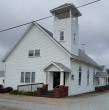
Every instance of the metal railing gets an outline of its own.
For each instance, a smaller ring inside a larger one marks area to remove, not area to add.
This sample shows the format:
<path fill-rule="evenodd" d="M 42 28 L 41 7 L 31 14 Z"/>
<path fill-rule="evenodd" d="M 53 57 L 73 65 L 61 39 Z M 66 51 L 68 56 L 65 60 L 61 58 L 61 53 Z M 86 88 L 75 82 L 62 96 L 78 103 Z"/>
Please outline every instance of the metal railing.
<path fill-rule="evenodd" d="M 43 83 L 36 83 L 32 84 L 28 84 L 22 85 L 18 85 L 17 88 L 18 91 L 31 92 L 37 91 L 37 88 L 42 87 L 43 87 Z"/>

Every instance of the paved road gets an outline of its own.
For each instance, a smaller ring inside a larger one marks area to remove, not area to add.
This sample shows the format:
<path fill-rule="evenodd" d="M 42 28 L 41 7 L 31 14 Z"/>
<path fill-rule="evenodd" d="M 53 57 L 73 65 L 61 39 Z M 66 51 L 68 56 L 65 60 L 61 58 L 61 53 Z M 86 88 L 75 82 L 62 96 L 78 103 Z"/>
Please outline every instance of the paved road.
<path fill-rule="evenodd" d="M 109 92 L 105 92 L 107 93 L 97 94 L 91 94 L 83 96 L 72 97 L 60 99 L 43 98 L 37 97 L 31 97 L 17 96 L 7 95 L 9 94 L 4 95 L 0 95 L 0 110 L 109 110 Z"/>

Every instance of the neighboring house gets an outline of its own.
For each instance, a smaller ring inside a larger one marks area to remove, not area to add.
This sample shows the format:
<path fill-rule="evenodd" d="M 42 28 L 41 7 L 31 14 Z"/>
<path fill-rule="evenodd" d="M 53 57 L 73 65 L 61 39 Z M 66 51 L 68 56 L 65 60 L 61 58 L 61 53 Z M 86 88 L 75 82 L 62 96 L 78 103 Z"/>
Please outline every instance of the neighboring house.
<path fill-rule="evenodd" d="M 0 85 L 3 85 L 4 87 L 5 77 L 5 64 L 1 62 L 0 63 Z"/>
<path fill-rule="evenodd" d="M 108 85 L 109 83 L 109 75 L 105 66 L 103 66 L 105 65 L 101 66 L 102 70 L 102 72 L 97 72 L 95 75 L 95 84 L 97 88 L 97 86 L 101 86 Z"/>
<path fill-rule="evenodd" d="M 4 82 L 5 80 L 4 75 L 4 71 L 0 71 L 0 85 L 3 85 L 4 87 Z"/>
<path fill-rule="evenodd" d="M 69 87 L 69 95 L 74 95 L 93 91 L 95 90 L 94 77 L 97 72 L 102 72 L 101 67 L 83 51 L 79 49 L 79 34 L 78 30 L 79 26 L 78 23 L 78 19 L 81 15 L 81 14 L 77 8 L 72 4 L 65 4 L 61 6 L 54 9 L 50 11 L 53 15 L 54 17 L 54 30 L 53 34 L 43 27 L 37 23 L 35 22 L 31 24 L 22 37 L 15 46 L 6 56 L 3 60 L 5 63 L 6 67 L 5 82 L 5 86 L 12 86 L 16 90 L 18 85 L 33 83 L 41 83 L 48 84 L 48 88 L 49 90 L 53 90 L 57 85 L 64 85 Z"/>

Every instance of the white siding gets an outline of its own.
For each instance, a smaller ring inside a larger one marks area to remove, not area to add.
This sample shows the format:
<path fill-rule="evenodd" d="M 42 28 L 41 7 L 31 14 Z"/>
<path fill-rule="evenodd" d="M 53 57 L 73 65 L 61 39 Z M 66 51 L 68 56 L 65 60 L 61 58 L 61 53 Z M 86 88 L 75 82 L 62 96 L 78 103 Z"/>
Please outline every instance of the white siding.
<path fill-rule="evenodd" d="M 56 40 L 60 42 L 63 46 L 73 54 L 76 55 L 78 55 L 78 51 L 79 47 L 78 48 L 79 44 L 78 29 L 78 18 L 74 20 L 72 19 L 74 18 L 69 18 L 63 19 L 59 20 L 61 19 L 56 19 L 55 17 L 54 22 L 54 33 L 53 34 Z M 60 41 L 60 31 L 64 31 L 64 41 Z M 74 38 L 74 32 L 76 35 L 76 39 L 75 37 L 76 42 L 75 44 L 73 40 Z"/>
<path fill-rule="evenodd" d="M 45 83 L 46 79 L 46 75 L 43 70 L 46 65 L 52 61 L 63 63 L 65 65 L 70 68 L 70 59 L 68 55 L 61 49 L 50 40 L 47 35 L 40 30 L 38 28 L 34 27 L 21 42 L 20 45 L 19 44 L 10 56 L 9 56 L 6 62 L 6 86 L 11 86 L 15 88 L 16 90 L 17 85 L 21 84 L 20 82 L 20 78 L 21 72 L 36 72 L 36 83 L 41 83 L 41 82 Z M 29 50 L 33 50 L 35 49 L 40 49 L 41 54 L 40 57 L 33 58 L 29 58 L 28 56 L 28 52 Z"/>
<path fill-rule="evenodd" d="M 74 76 L 74 81 L 73 79 L 72 81 L 70 77 L 70 87 L 71 87 L 69 93 L 71 95 L 75 95 L 83 93 L 90 92 L 95 90 L 95 85 L 93 83 L 93 73 L 94 67 L 92 67 L 82 63 L 73 62 L 71 63 L 72 67 L 72 73 Z M 78 85 L 79 71 L 79 65 L 81 65 L 82 69 L 82 74 L 81 85 Z M 89 77 L 90 77 L 89 81 L 89 85 L 87 85 L 87 72 L 89 66 Z"/>

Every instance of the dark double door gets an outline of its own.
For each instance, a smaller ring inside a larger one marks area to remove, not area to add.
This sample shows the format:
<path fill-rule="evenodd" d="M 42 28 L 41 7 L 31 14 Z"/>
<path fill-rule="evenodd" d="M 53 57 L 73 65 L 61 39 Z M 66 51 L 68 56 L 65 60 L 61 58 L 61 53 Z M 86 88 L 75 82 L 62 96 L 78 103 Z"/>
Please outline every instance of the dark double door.
<path fill-rule="evenodd" d="M 59 85 L 60 85 L 60 72 L 53 72 L 53 88 L 54 88 Z"/>

